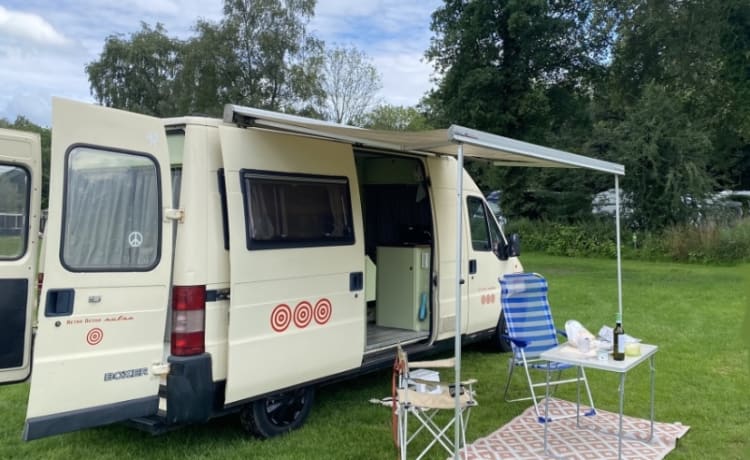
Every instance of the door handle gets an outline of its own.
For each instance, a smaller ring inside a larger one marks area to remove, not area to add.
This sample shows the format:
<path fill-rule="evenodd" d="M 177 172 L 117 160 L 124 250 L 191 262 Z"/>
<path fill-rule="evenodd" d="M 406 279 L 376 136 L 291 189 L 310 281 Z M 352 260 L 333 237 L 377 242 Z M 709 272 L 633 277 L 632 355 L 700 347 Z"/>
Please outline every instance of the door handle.
<path fill-rule="evenodd" d="M 73 289 L 52 289 L 47 292 L 45 307 L 45 317 L 69 316 L 73 314 L 74 299 L 75 295 Z"/>
<path fill-rule="evenodd" d="M 476 274 L 477 270 L 477 261 L 476 259 L 472 259 L 470 260 L 469 261 L 469 274 Z"/>
<path fill-rule="evenodd" d="M 364 277 L 363 272 L 352 272 L 349 279 L 350 283 L 349 288 L 350 292 L 354 292 L 363 290 L 364 286 Z"/>

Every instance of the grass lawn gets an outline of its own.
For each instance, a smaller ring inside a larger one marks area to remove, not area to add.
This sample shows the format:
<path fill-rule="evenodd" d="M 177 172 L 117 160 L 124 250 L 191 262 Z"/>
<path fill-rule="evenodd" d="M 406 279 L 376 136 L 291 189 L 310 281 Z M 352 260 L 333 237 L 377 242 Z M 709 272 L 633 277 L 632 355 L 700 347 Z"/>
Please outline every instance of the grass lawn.
<path fill-rule="evenodd" d="M 625 261 L 624 266 L 624 327 L 626 332 L 661 347 L 656 357 L 656 420 L 666 422 L 679 421 L 692 428 L 668 459 L 750 459 L 750 380 L 748 284 L 750 264 L 733 268 Z M 389 409 L 368 403 L 368 399 L 384 397 L 390 393 L 390 370 L 319 389 L 317 400 L 307 424 L 302 429 L 281 438 L 261 442 L 244 435 L 234 415 L 156 437 L 116 425 L 25 443 L 20 440 L 28 388 L 26 384 L 0 387 L 0 459 L 120 459 L 124 458 L 179 459 L 392 459 L 397 456 L 391 441 Z M 617 307 L 615 262 L 602 260 L 579 260 L 530 254 L 524 257 L 525 269 L 545 274 L 550 284 L 550 298 L 557 325 L 562 328 L 567 319 L 577 319 L 595 333 L 603 323 L 612 325 Z M 526 403 L 504 403 L 501 394 L 507 373 L 507 357 L 480 346 L 466 347 L 463 355 L 464 377 L 477 377 L 480 406 L 473 411 L 467 438 L 474 439 L 492 432 L 529 407 Z M 648 366 L 643 364 L 628 374 L 625 414 L 648 418 Z M 590 370 L 589 375 L 597 407 L 615 412 L 617 407 L 617 375 Z M 575 398 L 573 386 L 556 395 L 571 400 Z M 437 450 L 431 458 L 446 458 Z"/>

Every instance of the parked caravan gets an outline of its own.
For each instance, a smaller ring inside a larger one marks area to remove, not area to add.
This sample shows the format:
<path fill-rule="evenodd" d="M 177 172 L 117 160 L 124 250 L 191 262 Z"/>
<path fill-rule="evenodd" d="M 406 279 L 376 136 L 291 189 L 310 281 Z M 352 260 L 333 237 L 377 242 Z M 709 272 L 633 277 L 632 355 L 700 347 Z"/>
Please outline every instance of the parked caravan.
<path fill-rule="evenodd" d="M 230 412 L 240 412 L 244 428 L 261 437 L 271 437 L 301 426 L 310 411 L 316 385 L 390 365 L 397 344 L 412 353 L 427 352 L 460 336 L 464 341 L 494 338 L 503 327 L 497 278 L 523 270 L 514 238 L 506 238 L 476 184 L 457 166 L 456 145 L 469 156 L 518 162 L 511 150 L 501 150 L 493 143 L 506 139 L 466 129 L 415 134 L 369 131 L 237 106 L 226 106 L 224 119 L 193 117 L 162 119 L 55 98 L 50 174 L 50 193 L 43 254 L 44 274 L 37 310 L 34 289 L 42 175 L 38 136 L 0 130 L 0 214 L 14 217 L 0 235 L 0 382 L 18 382 L 31 377 L 24 440 L 123 421 L 156 432 L 178 425 L 202 422 Z M 584 157 L 546 149 L 541 157 L 526 157 L 531 164 L 580 161 Z M 586 158 L 585 166 L 617 170 L 617 165 Z M 32 357 L 32 325 L 36 328 Z"/>

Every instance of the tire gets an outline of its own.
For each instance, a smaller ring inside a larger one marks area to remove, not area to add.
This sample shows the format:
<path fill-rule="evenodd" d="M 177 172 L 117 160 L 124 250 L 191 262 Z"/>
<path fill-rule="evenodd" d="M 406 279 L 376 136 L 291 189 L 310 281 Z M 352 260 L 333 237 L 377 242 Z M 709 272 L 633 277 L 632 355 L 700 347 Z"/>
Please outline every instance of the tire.
<path fill-rule="evenodd" d="M 503 334 L 507 335 L 508 332 L 504 316 L 504 312 L 501 312 L 495 332 L 495 336 L 493 341 L 496 349 L 500 352 L 504 353 L 513 351 L 512 349 L 510 341 L 502 337 Z"/>
<path fill-rule="evenodd" d="M 314 389 L 311 385 L 257 400 L 243 407 L 240 413 L 240 421 L 244 430 L 256 437 L 264 439 L 273 437 L 287 433 L 302 426 L 305 422 L 312 408 L 314 397 Z"/>

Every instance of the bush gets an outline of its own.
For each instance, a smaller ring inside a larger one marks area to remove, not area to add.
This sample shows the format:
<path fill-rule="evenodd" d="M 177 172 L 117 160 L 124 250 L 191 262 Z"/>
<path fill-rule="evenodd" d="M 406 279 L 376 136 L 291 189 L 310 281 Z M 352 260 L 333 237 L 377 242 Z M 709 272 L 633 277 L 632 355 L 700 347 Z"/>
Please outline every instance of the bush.
<path fill-rule="evenodd" d="M 508 224 L 507 233 L 518 233 L 521 237 L 522 249 L 527 250 L 545 252 L 549 254 L 574 257 L 591 256 L 612 257 L 616 255 L 615 230 L 613 222 L 608 224 L 600 220 L 594 220 L 572 224 L 547 221 L 531 221 L 527 219 L 521 219 Z"/>
<path fill-rule="evenodd" d="M 730 226 L 720 226 L 714 223 L 702 225 L 685 225 L 672 227 L 661 233 L 647 233 L 622 230 L 622 258 L 661 261 L 671 261 L 708 264 L 733 264 L 750 260 L 750 219 L 743 219 Z M 522 251 L 535 251 L 571 257 L 615 257 L 616 251 L 614 222 L 610 220 L 594 219 L 571 224 L 548 221 L 533 221 L 526 219 L 519 219 L 511 222 L 506 228 L 507 233 L 518 233 L 521 237 Z"/>
<path fill-rule="evenodd" d="M 668 229 L 664 234 L 664 239 L 667 255 L 671 260 L 685 262 L 712 264 L 719 264 L 736 263 L 750 259 L 750 220 L 745 219 L 733 226 L 720 226 L 713 224 L 709 224 L 698 226 L 681 226 Z"/>

